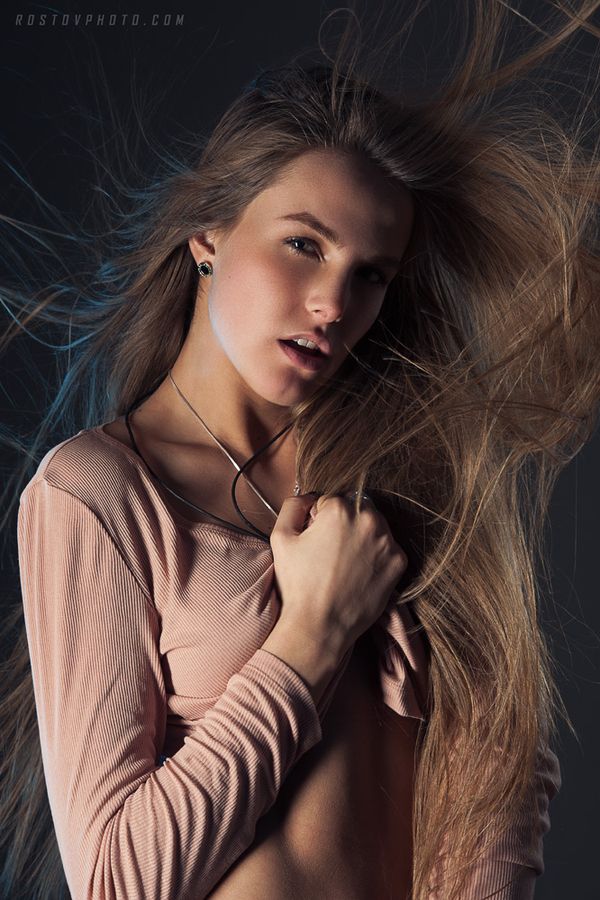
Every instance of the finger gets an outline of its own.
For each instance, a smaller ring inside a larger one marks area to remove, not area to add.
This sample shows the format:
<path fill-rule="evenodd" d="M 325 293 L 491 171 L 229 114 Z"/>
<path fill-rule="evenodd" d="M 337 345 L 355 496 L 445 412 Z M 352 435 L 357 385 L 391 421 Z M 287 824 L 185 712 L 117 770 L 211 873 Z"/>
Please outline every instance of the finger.
<path fill-rule="evenodd" d="M 307 514 L 311 506 L 315 503 L 316 494 L 304 494 L 285 498 L 282 505 L 276 522 L 273 531 L 275 528 L 280 532 L 290 534 L 299 534 L 304 530 Z"/>

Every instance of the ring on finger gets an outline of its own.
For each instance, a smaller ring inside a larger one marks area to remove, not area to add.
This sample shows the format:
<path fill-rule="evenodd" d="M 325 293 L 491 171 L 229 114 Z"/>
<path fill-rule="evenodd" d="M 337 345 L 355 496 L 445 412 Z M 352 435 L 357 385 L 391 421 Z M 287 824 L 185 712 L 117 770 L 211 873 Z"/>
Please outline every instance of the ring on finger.
<path fill-rule="evenodd" d="M 374 502 L 371 496 L 366 492 L 360 492 L 357 490 L 350 495 L 350 498 L 353 502 L 357 497 L 360 499 L 360 503 L 361 507 L 364 502 L 368 502 L 374 505 Z"/>

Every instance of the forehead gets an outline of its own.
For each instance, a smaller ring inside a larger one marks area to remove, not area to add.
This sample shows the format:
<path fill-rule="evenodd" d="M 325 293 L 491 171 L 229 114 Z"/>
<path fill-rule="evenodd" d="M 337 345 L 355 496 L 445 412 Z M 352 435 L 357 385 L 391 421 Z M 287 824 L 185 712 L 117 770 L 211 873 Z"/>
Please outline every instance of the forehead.
<path fill-rule="evenodd" d="M 388 177 L 372 162 L 355 154 L 344 154 L 331 150 L 316 150 L 306 152 L 283 167 L 271 185 L 259 194 L 247 208 L 246 213 L 255 223 L 259 220 L 267 224 L 297 210 L 308 210 L 320 220 L 331 227 L 345 240 L 385 241 L 407 238 L 412 224 L 413 202 L 409 191 L 400 183 Z M 280 220 L 279 225 L 286 228 L 286 223 Z"/>

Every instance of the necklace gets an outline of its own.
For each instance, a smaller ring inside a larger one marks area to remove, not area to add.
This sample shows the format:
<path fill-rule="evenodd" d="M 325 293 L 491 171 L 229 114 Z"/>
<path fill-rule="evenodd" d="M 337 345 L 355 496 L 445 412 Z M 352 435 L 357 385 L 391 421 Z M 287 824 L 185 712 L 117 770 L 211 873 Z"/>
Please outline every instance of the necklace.
<path fill-rule="evenodd" d="M 211 436 L 239 473 L 243 470 L 226 448 L 208 426 L 183 394 L 175 382 L 172 376 L 172 370 L 168 369 L 168 374 L 171 382 L 181 398 Z M 278 514 L 255 485 L 252 482 L 248 476 L 244 474 L 245 480 L 254 492 L 274 515 Z M 294 490 L 295 494 L 299 493 L 299 485 L 296 480 Z M 291 422 L 284 430 L 291 427 Z M 277 437 L 284 432 L 279 432 Z M 251 459 L 258 454 L 256 452 Z"/>
<path fill-rule="evenodd" d="M 136 443 L 129 419 L 132 412 L 152 390 L 138 401 L 134 401 L 125 413 L 125 422 L 134 448 L 143 461 L 150 472 L 163 487 L 183 502 L 241 533 L 252 533 L 269 543 L 269 535 L 264 532 L 247 519 L 240 509 L 235 496 L 235 488 L 239 477 L 243 475 L 249 486 L 268 509 L 277 517 L 277 512 L 243 471 L 254 459 L 292 426 L 293 422 L 288 424 L 240 466 L 235 459 L 211 430 L 180 390 L 176 384 L 169 369 L 168 374 L 172 384 L 179 395 L 227 457 L 237 471 L 231 487 L 231 494 L 233 503 L 238 513 L 250 527 L 251 532 L 193 503 L 175 491 L 158 476 L 145 461 Z M 297 480 L 294 489 L 294 495 L 298 495 L 301 489 Z"/>

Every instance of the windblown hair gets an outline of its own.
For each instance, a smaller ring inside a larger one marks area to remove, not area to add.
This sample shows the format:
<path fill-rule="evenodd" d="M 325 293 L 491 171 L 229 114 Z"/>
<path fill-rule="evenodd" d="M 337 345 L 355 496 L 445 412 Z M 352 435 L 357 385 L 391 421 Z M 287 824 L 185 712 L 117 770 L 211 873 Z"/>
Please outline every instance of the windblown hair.
<path fill-rule="evenodd" d="M 23 265 L 19 282 L 2 288 L 2 303 L 10 318 L 0 348 L 39 325 L 64 333 L 65 343 L 50 346 L 65 365 L 51 403 L 29 437 L 2 434 L 5 444 L 19 448 L 24 460 L 7 487 L 6 526 L 24 484 L 48 447 L 80 430 L 114 418 L 160 383 L 181 349 L 192 315 L 199 279 L 186 241 L 200 230 L 233 226 L 253 199 L 273 182 L 283 167 L 311 149 L 358 155 L 407 188 L 415 205 L 414 227 L 399 271 L 387 290 L 380 315 L 330 380 L 289 411 L 298 437 L 297 463 L 301 489 L 331 495 L 351 490 L 372 491 L 411 564 L 397 588 L 399 602 L 411 602 L 431 656 L 428 717 L 421 727 L 415 773 L 413 823 L 413 900 L 426 900 L 434 883 L 446 900 L 457 900 L 478 854 L 507 827 L 528 788 L 539 743 L 555 738 L 559 713 L 573 730 L 554 678 L 552 655 L 541 629 L 538 564 L 544 566 L 543 527 L 555 478 L 593 434 L 600 397 L 600 330 L 597 208 L 600 177 L 597 144 L 585 145 L 598 123 L 591 114 L 597 84 L 590 80 L 568 125 L 549 109 L 541 74 L 538 95 L 531 73 L 551 56 L 567 68 L 562 54 L 574 34 L 600 35 L 591 20 L 600 2 L 584 2 L 576 13 L 553 3 L 557 21 L 515 60 L 501 62 L 509 24 L 506 3 L 477 0 L 464 11 L 464 27 L 473 24 L 464 54 L 435 88 L 382 86 L 393 67 L 391 49 L 361 63 L 351 17 L 333 56 L 264 70 L 230 105 L 207 137 L 196 138 L 192 152 L 167 155 L 142 191 L 116 175 L 104 231 L 78 238 L 92 267 L 39 288 Z M 26 639 L 20 603 L 5 617 L 4 636 L 15 628 L 14 649 L 2 669 L 0 839 L 6 851 L 1 884 L 3 897 L 68 898 L 45 789 Z M 48 234 L 4 217 L 5 228 L 36 242 L 36 254 L 48 249 L 48 267 L 55 258 Z M 445 871 L 437 870 L 440 847 L 445 847 Z"/>

